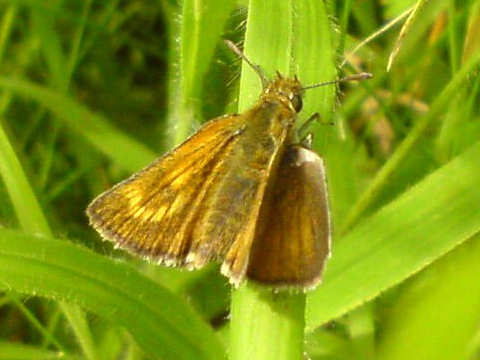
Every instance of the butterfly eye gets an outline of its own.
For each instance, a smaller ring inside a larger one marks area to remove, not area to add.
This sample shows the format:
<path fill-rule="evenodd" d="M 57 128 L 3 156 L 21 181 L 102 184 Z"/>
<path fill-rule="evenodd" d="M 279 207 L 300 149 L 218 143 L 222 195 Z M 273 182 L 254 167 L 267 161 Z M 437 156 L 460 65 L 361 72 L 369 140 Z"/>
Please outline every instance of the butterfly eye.
<path fill-rule="evenodd" d="M 291 97 L 291 102 L 293 106 L 293 107 L 297 113 L 301 111 L 303 104 L 302 98 L 301 95 L 297 94 L 293 94 Z"/>

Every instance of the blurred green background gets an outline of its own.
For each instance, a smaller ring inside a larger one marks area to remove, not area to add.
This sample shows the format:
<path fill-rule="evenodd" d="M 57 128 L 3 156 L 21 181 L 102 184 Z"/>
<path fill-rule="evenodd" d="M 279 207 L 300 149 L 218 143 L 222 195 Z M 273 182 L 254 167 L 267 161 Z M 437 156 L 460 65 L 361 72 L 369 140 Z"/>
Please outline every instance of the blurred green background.
<path fill-rule="evenodd" d="M 210 118 L 237 110 L 240 62 L 220 41 L 225 38 L 241 44 L 249 22 L 276 24 L 275 1 L 127 0 L 1 0 L 0 5 L 0 263 L 0 359 L 222 359 L 228 351 L 230 288 L 215 264 L 195 273 L 163 268 L 133 258 L 105 243 L 88 225 L 84 210 L 92 198 L 170 149 Z M 406 11 L 416 5 L 416 1 L 296 1 L 280 2 L 290 10 L 292 23 L 273 26 L 246 39 L 252 47 L 273 46 L 284 39 L 293 47 L 286 54 L 292 57 L 290 72 L 302 75 L 301 80 L 332 78 L 328 63 L 335 63 L 340 76 L 369 70 L 375 79 L 359 84 L 346 84 L 336 89 L 336 105 L 331 109 L 335 88 L 307 97 L 303 120 L 320 105 L 324 124 L 313 124 L 314 148 L 326 159 L 334 225 L 334 249 L 322 286 L 307 295 L 305 358 L 326 360 L 393 359 L 480 359 L 480 122 L 478 62 L 480 58 L 480 2 L 432 0 L 422 6 L 404 29 Z M 323 26 L 320 35 L 301 33 L 316 21 Z M 399 53 L 387 73 L 387 62 L 400 38 Z M 380 30 L 378 35 L 351 55 L 360 43 Z M 273 59 L 259 57 L 252 60 L 263 65 Z M 380 31 L 390 21 L 396 21 L 387 31 Z"/>

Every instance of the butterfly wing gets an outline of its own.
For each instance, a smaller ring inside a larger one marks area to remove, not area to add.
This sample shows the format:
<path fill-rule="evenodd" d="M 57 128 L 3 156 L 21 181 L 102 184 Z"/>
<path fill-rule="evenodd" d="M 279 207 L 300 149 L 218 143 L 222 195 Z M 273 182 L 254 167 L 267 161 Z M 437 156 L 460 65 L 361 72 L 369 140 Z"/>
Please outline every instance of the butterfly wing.
<path fill-rule="evenodd" d="M 201 228 L 201 233 L 194 238 L 199 240 L 193 243 L 191 257 L 202 256 L 206 253 L 217 252 L 218 258 L 223 261 L 221 271 L 237 287 L 244 278 L 246 272 L 251 249 L 266 189 L 272 175 L 276 173 L 289 132 L 295 120 L 295 113 L 278 102 L 263 102 L 253 108 L 244 115 L 246 122 L 244 131 L 229 162 L 231 166 L 225 169 L 221 184 L 211 195 L 212 205 L 212 211 L 207 214 Z"/>
<path fill-rule="evenodd" d="M 299 145 L 289 145 L 285 151 L 276 177 L 269 187 L 260 218 L 261 224 L 257 229 L 247 271 L 247 277 L 255 281 L 280 288 L 285 287 L 294 287 L 311 288 L 317 285 L 320 280 L 324 264 L 329 255 L 330 241 L 330 225 L 325 172 L 322 159 L 315 153 Z"/>
<path fill-rule="evenodd" d="M 240 122 L 237 114 L 212 120 L 178 147 L 165 155 L 146 168 L 97 197 L 89 206 L 87 211 L 91 224 L 105 238 L 114 242 L 117 246 L 165 264 L 174 266 L 189 265 L 186 258 L 192 244 L 193 232 L 198 232 L 197 228 L 201 217 L 210 207 L 209 196 L 218 184 L 219 171 L 228 159 L 238 139 Z"/>
<path fill-rule="evenodd" d="M 223 261 L 222 272 L 235 284 L 239 284 L 243 279 L 262 201 L 268 180 L 275 167 L 294 118 L 284 107 L 272 104 L 255 107 L 245 114 L 220 118 L 209 122 L 183 144 L 135 175 L 96 198 L 87 210 L 92 225 L 107 239 L 114 241 L 118 246 L 167 265 L 197 268 L 214 259 Z"/>

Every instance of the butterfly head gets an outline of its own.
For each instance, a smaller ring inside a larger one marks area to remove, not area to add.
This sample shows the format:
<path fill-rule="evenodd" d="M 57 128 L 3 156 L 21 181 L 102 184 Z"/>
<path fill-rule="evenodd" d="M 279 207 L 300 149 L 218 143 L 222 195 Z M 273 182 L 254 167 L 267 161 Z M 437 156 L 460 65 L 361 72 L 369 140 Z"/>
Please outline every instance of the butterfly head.
<path fill-rule="evenodd" d="M 274 81 L 270 82 L 265 89 L 262 95 L 262 99 L 269 98 L 274 98 L 279 101 L 283 104 L 288 108 L 297 113 L 301 111 L 303 103 L 302 99 L 304 91 L 297 77 L 289 78 L 284 77 L 279 73 L 277 71 L 277 75 Z"/>
<path fill-rule="evenodd" d="M 252 63 L 238 47 L 229 40 L 224 40 L 227 46 L 250 66 L 260 78 L 264 90 L 261 96 L 262 100 L 275 100 L 280 102 L 292 111 L 296 113 L 300 112 L 302 108 L 302 98 L 305 90 L 311 89 L 327 85 L 336 84 L 348 81 L 355 81 L 368 79 L 372 78 L 372 74 L 366 73 L 355 74 L 355 75 L 333 80 L 310 85 L 302 87 L 297 77 L 291 78 L 285 78 L 278 71 L 275 80 L 271 81 L 257 64 Z"/>

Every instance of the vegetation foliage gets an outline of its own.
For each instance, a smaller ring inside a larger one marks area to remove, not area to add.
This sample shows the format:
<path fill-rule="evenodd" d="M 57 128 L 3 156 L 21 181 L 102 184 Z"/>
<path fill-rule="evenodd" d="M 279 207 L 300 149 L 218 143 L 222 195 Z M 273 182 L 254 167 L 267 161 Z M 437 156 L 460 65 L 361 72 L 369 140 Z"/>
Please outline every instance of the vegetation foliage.
<path fill-rule="evenodd" d="M 226 359 L 289 359 L 306 357 L 319 360 L 392 359 L 480 360 L 479 326 L 480 302 L 480 123 L 478 63 L 480 59 L 480 2 L 473 1 L 420 0 L 418 12 L 405 24 L 405 11 L 414 7 L 415 1 L 298 1 L 150 0 L 4 0 L 0 2 L 0 354 L 0 359 Z M 193 272 L 162 268 L 133 258 L 106 243 L 88 226 L 84 210 L 92 198 L 177 144 L 208 118 L 246 108 L 260 91 L 259 81 L 244 68 L 239 82 L 240 62 L 222 43 L 222 37 L 244 44 L 247 55 L 271 76 L 275 70 L 297 75 L 305 85 L 365 70 L 375 75 L 369 82 L 313 90 L 307 94 L 300 122 L 319 110 L 323 121 L 312 125 L 314 148 L 326 160 L 334 226 L 334 249 L 321 286 L 311 293 L 293 295 L 290 327 L 303 330 L 296 339 L 272 326 L 261 328 L 255 318 L 284 325 L 281 318 L 263 307 L 249 307 L 250 294 L 233 291 L 232 323 L 229 316 L 231 289 L 215 265 Z M 385 71 L 395 44 L 401 45 L 389 71 Z M 378 35 L 351 55 L 357 45 L 377 31 Z M 265 354 L 250 355 L 244 348 L 267 349 Z M 378 31 L 397 17 L 399 21 L 387 31 Z"/>

